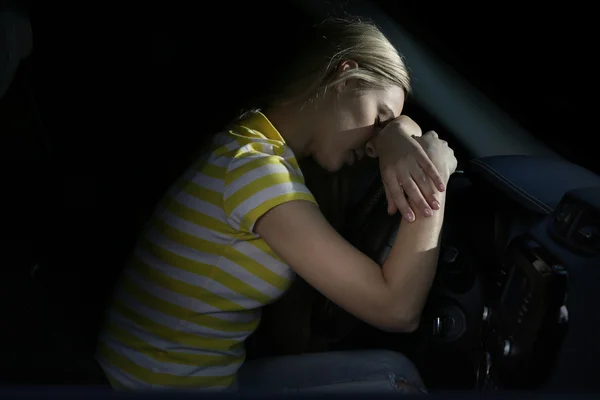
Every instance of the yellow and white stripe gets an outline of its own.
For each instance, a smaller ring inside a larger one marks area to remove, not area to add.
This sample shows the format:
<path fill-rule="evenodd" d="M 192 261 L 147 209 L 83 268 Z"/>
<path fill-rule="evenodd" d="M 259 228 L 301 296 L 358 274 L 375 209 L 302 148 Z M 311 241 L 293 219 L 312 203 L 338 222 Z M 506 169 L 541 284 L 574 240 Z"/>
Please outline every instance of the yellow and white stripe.
<path fill-rule="evenodd" d="M 293 153 L 277 131 L 262 113 L 254 113 L 226 131 L 215 135 L 210 151 L 198 159 L 169 190 L 146 227 L 119 282 L 98 347 L 98 360 L 115 388 L 124 389 L 162 389 L 175 388 L 220 390 L 235 385 L 235 376 L 245 357 L 243 342 L 257 327 L 260 317 L 260 308 L 281 296 L 295 277 L 292 271 L 253 230 L 257 220 L 270 209 L 285 202 L 295 200 L 316 201 L 304 183 L 304 179 Z"/>

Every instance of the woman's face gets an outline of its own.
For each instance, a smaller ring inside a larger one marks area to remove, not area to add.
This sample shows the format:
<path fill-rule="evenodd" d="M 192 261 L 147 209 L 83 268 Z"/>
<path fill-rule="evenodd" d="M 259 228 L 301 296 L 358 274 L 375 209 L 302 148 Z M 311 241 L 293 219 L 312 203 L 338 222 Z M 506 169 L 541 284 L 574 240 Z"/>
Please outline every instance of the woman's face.
<path fill-rule="evenodd" d="M 405 98 L 404 89 L 395 86 L 382 90 L 357 91 L 356 80 L 350 79 L 331 89 L 324 100 L 326 107 L 320 107 L 318 120 L 315 124 L 316 131 L 312 139 L 311 153 L 315 161 L 325 169 L 332 172 L 339 170 L 345 165 L 351 165 L 358 160 L 362 159 L 366 153 L 371 156 L 376 156 L 371 141 L 386 122 L 399 116 L 403 108 Z"/>

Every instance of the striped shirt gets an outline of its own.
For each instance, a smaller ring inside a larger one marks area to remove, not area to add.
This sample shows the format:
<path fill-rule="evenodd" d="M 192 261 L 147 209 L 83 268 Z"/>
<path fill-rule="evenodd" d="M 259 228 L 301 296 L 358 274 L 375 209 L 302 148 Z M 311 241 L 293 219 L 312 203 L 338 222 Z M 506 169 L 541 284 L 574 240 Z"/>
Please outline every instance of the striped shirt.
<path fill-rule="evenodd" d="M 260 308 L 281 296 L 294 279 L 294 273 L 253 230 L 255 222 L 268 210 L 285 202 L 295 200 L 316 201 L 305 185 L 304 179 L 293 153 L 278 132 L 263 114 L 256 112 L 215 136 L 210 150 L 193 165 L 168 192 L 142 234 L 117 286 L 98 345 L 97 359 L 114 387 L 127 389 L 178 388 L 225 389 L 235 384 L 235 376 L 245 357 L 244 341 L 256 328 L 260 319 Z"/>

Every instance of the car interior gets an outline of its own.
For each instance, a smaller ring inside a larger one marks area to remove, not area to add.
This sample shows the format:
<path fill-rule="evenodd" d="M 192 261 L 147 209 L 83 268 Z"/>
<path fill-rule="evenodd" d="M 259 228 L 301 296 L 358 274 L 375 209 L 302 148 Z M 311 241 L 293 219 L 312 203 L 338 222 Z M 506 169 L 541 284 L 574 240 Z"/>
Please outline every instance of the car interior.
<path fill-rule="evenodd" d="M 462 74 L 450 67 L 424 38 L 426 29 L 407 21 L 417 2 L 288 0 L 279 2 L 215 3 L 210 10 L 177 3 L 163 3 L 131 10 L 94 5 L 17 1 L 3 2 L 0 8 L 0 51 L 5 52 L 0 70 L 0 131 L 6 206 L 2 241 L 3 267 L 0 282 L 5 328 L 0 331 L 0 382 L 4 385 L 76 385 L 110 387 L 94 357 L 96 339 L 111 290 L 145 220 L 170 184 L 202 150 L 204 142 L 248 105 L 269 79 L 269 72 L 290 55 L 288 50 L 310 23 L 329 15 L 353 14 L 372 18 L 403 55 L 412 75 L 414 93 L 403 110 L 426 130 L 435 129 L 455 151 L 460 166 L 449 182 L 439 266 L 418 330 L 411 333 L 386 333 L 362 322 L 335 305 L 298 278 L 289 293 L 265 309 L 260 327 L 247 343 L 248 358 L 327 351 L 378 348 L 397 350 L 412 359 L 430 392 L 450 390 L 489 392 L 510 391 L 599 390 L 600 313 L 594 307 L 600 300 L 600 176 L 590 161 L 577 161 L 576 149 L 563 154 L 515 119 Z M 310 160 L 302 161 L 306 180 L 326 217 L 343 236 L 380 265 L 385 261 L 401 222 L 399 215 L 389 216 L 376 160 L 367 159 L 336 173 L 326 173 Z"/>

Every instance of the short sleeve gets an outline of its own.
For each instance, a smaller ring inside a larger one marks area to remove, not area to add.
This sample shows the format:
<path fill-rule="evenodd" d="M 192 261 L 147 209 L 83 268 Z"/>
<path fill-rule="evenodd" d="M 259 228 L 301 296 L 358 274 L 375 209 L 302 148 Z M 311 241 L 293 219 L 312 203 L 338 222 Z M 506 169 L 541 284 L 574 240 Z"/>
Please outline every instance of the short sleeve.
<path fill-rule="evenodd" d="M 228 223 L 235 229 L 242 232 L 254 234 L 253 230 L 257 220 L 269 210 L 283 203 L 296 200 L 302 200 L 316 203 L 315 199 L 305 184 L 302 174 L 281 156 L 256 152 L 247 152 L 249 153 L 238 154 L 230 163 L 226 174 L 224 186 L 224 209 L 227 216 Z"/>

